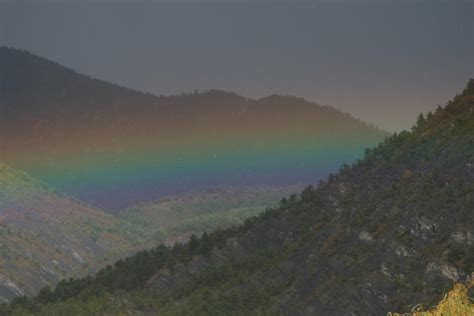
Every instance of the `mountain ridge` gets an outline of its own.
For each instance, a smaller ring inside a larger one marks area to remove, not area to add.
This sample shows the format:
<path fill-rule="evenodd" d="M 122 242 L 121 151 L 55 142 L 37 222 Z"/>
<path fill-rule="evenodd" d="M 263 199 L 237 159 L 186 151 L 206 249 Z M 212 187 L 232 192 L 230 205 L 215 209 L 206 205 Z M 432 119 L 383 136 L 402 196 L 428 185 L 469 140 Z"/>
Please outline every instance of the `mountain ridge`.
<path fill-rule="evenodd" d="M 265 185 L 286 186 L 325 176 L 343 162 L 348 163 L 361 156 L 364 148 L 373 145 L 389 134 L 338 110 L 299 98 L 288 96 L 272 96 L 256 99 L 241 97 L 234 93 L 216 90 L 163 97 L 145 94 L 85 76 L 46 59 L 28 53 L 3 48 L 0 53 L 0 160 L 22 170 L 72 196 L 109 212 L 115 212 L 144 201 L 152 201 L 165 196 L 218 185 Z"/>
<path fill-rule="evenodd" d="M 106 86 L 110 86 L 130 91 L 139 95 L 154 97 L 151 93 L 146 93 L 138 90 L 132 89 L 126 87 L 110 81 L 97 79 L 92 76 L 80 73 L 80 72 L 72 68 L 64 66 L 47 58 L 30 52 L 26 50 L 14 48 L 15 47 L 0 46 L 0 62 L 3 61 L 1 66 L 3 75 L 1 89 L 2 92 L 8 91 L 7 84 L 12 82 L 12 78 L 17 79 L 15 74 L 18 74 L 18 66 L 24 67 L 25 60 L 29 60 L 35 67 L 40 67 L 35 70 L 40 73 L 42 68 L 52 67 L 56 71 L 65 73 L 66 76 L 79 76 L 83 79 L 87 79 L 92 80 Z M 15 86 L 17 89 L 24 86 L 19 84 Z"/>

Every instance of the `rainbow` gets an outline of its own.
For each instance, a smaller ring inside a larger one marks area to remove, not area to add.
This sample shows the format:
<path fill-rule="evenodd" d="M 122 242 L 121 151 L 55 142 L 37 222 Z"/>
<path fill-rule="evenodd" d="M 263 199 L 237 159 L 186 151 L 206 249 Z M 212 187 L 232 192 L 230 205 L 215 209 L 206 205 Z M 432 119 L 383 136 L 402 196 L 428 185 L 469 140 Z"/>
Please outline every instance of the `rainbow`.
<path fill-rule="evenodd" d="M 312 183 L 334 171 L 343 163 L 350 163 L 360 157 L 364 148 L 377 142 L 380 137 L 376 135 L 344 134 L 316 138 L 313 133 L 289 133 L 283 136 L 276 132 L 271 136 L 267 131 L 267 135 L 257 134 L 237 137 L 233 134 L 216 137 L 193 137 L 189 139 L 175 140 L 167 145 L 151 141 L 138 146 L 136 141 L 119 147 L 103 146 L 92 152 L 65 147 L 61 151 L 51 152 L 40 155 L 36 150 L 36 155 L 19 157 L 15 160 L 26 172 L 65 192 L 94 205 L 109 209 L 120 209 L 138 203 L 163 196 L 175 194 L 199 188 L 227 185 L 282 185 Z"/>
<path fill-rule="evenodd" d="M 335 109 L 290 96 L 272 96 L 256 100 L 239 96 L 233 93 L 213 90 L 207 92 L 164 97 L 158 97 L 131 90 L 85 76 L 43 58 L 21 51 L 0 48 L 0 56 L 4 62 L 0 76 L 3 81 L 0 103 L 0 161 L 22 170 L 54 187 L 88 203 L 106 210 L 117 210 L 168 195 L 214 186 L 233 185 L 286 185 L 314 183 L 336 169 L 343 163 L 350 163 L 360 157 L 365 149 L 380 142 L 388 134 Z"/>

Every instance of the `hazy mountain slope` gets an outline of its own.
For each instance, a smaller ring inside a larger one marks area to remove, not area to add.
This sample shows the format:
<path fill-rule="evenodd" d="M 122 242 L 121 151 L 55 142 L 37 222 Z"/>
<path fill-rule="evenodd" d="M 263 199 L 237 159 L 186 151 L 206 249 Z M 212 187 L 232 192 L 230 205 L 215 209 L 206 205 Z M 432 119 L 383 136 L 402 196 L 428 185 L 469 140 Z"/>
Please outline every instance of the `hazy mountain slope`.
<path fill-rule="evenodd" d="M 119 210 L 166 196 L 223 185 L 292 185 L 324 177 L 343 162 L 350 162 L 361 156 L 364 149 L 381 141 L 387 134 L 335 109 L 318 105 L 300 98 L 285 96 L 272 96 L 256 100 L 221 91 L 211 91 L 167 97 L 155 97 L 87 77 L 45 59 L 25 52 L 7 48 L 0 48 L 0 160 L 20 169 L 82 200 L 107 210 Z"/>
<path fill-rule="evenodd" d="M 118 254 L 125 254 L 138 244 L 144 243 L 144 236 L 131 225 L 104 213 L 81 204 L 53 191 L 41 183 L 0 163 L 0 300 L 23 294 L 32 294 L 46 285 L 52 285 L 75 269 L 85 271 L 89 268 L 96 267 L 102 261 L 103 265 L 106 259 Z"/>
<path fill-rule="evenodd" d="M 282 200 L 281 206 L 247 222 L 244 226 L 192 239 L 187 245 L 177 245 L 170 249 L 162 246 L 152 251 L 139 254 L 102 271 L 93 279 L 64 282 L 57 291 L 40 296 L 33 300 L 17 301 L 17 308 L 37 305 L 29 309 L 45 315 L 51 315 L 78 311 L 123 312 L 167 315 L 186 314 L 255 314 L 270 313 L 294 315 L 384 315 L 389 311 L 409 311 L 412 306 L 421 302 L 430 305 L 438 301 L 443 293 L 451 288 L 453 280 L 466 280 L 474 269 L 474 218 L 472 214 L 474 207 L 474 79 L 467 88 L 444 108 L 440 108 L 426 119 L 420 117 L 412 132 L 405 132 L 391 137 L 374 149 L 367 151 L 365 158 L 351 167 L 344 166 L 338 174 L 330 177 L 316 188 L 308 187 L 297 197 Z"/>
<path fill-rule="evenodd" d="M 300 191 L 303 186 L 276 187 L 260 186 L 252 186 L 248 187 L 223 187 L 185 193 L 175 196 L 163 198 L 155 202 L 136 206 L 123 211 L 118 215 L 123 219 L 153 231 L 155 241 L 171 244 L 177 241 L 185 241 L 193 234 L 199 235 L 205 232 L 212 232 L 218 228 L 222 229 L 233 225 L 242 224 L 245 219 L 260 214 L 267 208 L 276 206 L 282 197 Z"/>

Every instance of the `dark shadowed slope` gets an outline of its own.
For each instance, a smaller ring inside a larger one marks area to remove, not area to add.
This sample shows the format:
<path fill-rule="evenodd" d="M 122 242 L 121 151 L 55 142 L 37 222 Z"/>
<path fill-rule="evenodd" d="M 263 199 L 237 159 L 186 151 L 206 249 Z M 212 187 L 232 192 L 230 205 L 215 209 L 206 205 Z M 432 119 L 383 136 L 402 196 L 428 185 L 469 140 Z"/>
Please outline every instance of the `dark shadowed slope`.
<path fill-rule="evenodd" d="M 223 185 L 290 185 L 311 181 L 325 176 L 344 162 L 351 162 L 360 157 L 364 149 L 381 141 L 387 134 L 335 109 L 288 96 L 271 96 L 257 100 L 245 98 L 232 93 L 215 90 L 169 97 L 155 97 L 87 77 L 43 58 L 21 51 L 0 47 L 0 160 L 22 170 L 82 200 L 107 210 L 118 210 L 166 196 Z"/>
<path fill-rule="evenodd" d="M 421 116 L 412 131 L 395 135 L 367 152 L 364 158 L 352 166 L 343 166 L 340 172 L 321 182 L 317 188 L 308 187 L 300 195 L 282 199 L 281 206 L 247 222 L 243 226 L 192 239 L 188 244 L 175 246 L 171 249 L 162 246 L 152 251 L 141 253 L 100 272 L 95 278 L 65 282 L 55 292 L 46 292 L 34 299 L 17 301 L 16 306 L 47 315 L 85 311 L 145 313 L 165 315 L 190 314 L 240 314 L 335 315 L 384 315 L 389 311 L 409 311 L 414 304 L 422 303 L 428 306 L 437 302 L 445 291 L 451 289 L 453 281 L 466 281 L 474 270 L 474 143 L 474 79 L 467 88 L 444 108 L 440 108 L 425 118 Z"/>

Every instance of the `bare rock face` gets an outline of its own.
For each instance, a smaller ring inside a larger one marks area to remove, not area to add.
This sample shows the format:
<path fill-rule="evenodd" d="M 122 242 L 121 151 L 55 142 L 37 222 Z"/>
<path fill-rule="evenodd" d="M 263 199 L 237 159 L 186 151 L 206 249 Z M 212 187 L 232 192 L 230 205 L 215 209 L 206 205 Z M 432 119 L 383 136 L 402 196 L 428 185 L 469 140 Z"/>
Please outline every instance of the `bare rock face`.
<path fill-rule="evenodd" d="M 362 231 L 358 236 L 358 237 L 361 241 L 365 241 L 369 242 L 373 241 L 373 237 L 366 231 Z"/>
<path fill-rule="evenodd" d="M 451 234 L 451 237 L 455 242 L 463 244 L 463 243 L 469 245 L 469 246 L 474 244 L 474 235 L 473 233 L 469 231 L 465 232 L 458 230 L 460 231 L 455 231 L 455 232 Z"/>
<path fill-rule="evenodd" d="M 7 302 L 7 298 L 17 296 L 21 296 L 27 294 L 21 289 L 14 283 L 6 277 L 4 275 L 0 275 L 0 301 Z"/>

